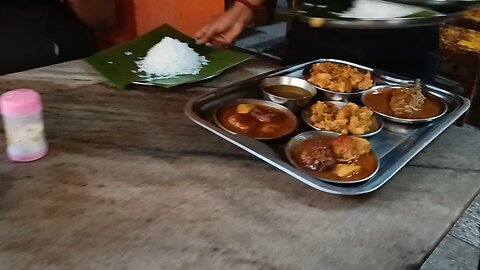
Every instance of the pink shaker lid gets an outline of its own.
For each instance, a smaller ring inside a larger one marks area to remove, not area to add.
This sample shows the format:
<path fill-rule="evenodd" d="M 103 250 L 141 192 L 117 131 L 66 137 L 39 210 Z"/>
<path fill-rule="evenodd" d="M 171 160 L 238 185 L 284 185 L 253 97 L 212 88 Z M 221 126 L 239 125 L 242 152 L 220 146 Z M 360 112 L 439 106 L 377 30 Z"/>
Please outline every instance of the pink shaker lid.
<path fill-rule="evenodd" d="M 15 116 L 22 116 L 36 113 L 42 110 L 42 104 L 40 96 L 36 91 L 29 89 L 17 89 L 6 92 L 0 96 L 0 107 L 2 115 Z"/>

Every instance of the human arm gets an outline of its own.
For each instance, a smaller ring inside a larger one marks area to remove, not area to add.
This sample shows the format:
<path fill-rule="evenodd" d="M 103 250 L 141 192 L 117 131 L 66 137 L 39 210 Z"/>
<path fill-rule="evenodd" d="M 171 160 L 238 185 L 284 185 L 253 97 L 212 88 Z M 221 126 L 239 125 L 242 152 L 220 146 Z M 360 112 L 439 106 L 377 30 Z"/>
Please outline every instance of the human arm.
<path fill-rule="evenodd" d="M 235 1 L 230 9 L 206 25 L 199 31 L 195 35 L 198 44 L 211 43 L 218 46 L 226 45 L 232 43 L 233 41 L 253 19 L 254 15 L 251 9 L 242 3 Z M 258 7 L 263 3 L 263 0 L 247 0 L 252 5 Z"/>
<path fill-rule="evenodd" d="M 65 3 L 66 1 L 77 16 L 83 23 L 89 27 L 94 30 L 104 30 L 109 28 L 113 26 L 115 22 L 116 9 L 115 0 L 64 0 Z"/>

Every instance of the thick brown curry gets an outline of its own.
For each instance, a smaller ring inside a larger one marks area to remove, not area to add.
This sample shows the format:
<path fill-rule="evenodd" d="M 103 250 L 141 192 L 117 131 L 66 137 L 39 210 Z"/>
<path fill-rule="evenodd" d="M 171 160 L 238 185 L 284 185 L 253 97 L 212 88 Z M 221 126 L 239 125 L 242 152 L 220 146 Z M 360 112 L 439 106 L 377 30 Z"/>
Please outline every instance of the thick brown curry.
<path fill-rule="evenodd" d="M 292 158 L 299 166 L 313 174 L 322 178 L 326 179 L 349 182 L 367 178 L 373 174 L 377 167 L 377 159 L 375 155 L 371 150 L 369 143 L 366 149 L 360 150 L 342 140 L 349 136 L 342 136 L 335 138 L 312 138 L 301 142 L 293 149 Z M 357 166 L 358 170 L 352 173 L 342 176 L 338 174 L 338 165 L 342 166 L 349 165 Z M 349 160 L 341 159 L 348 156 Z M 355 139 L 366 140 L 359 138 L 353 138 Z"/>
<path fill-rule="evenodd" d="M 443 111 L 443 107 L 442 103 L 438 99 L 434 97 L 429 95 L 425 95 L 425 100 L 422 106 L 421 110 L 416 111 L 408 115 L 396 115 L 390 106 L 390 102 L 392 97 L 392 92 L 396 90 L 395 88 L 385 88 L 375 92 L 367 93 L 364 97 L 364 105 L 368 106 L 374 111 L 392 116 L 409 119 L 422 119 L 434 117 L 440 115 Z"/>
<path fill-rule="evenodd" d="M 295 129 L 297 121 L 295 117 L 275 108 L 267 106 L 255 104 L 239 103 L 241 104 L 234 104 L 221 108 L 217 113 L 218 120 L 225 128 L 235 133 L 256 138 L 267 138 L 280 137 L 286 135 Z"/>

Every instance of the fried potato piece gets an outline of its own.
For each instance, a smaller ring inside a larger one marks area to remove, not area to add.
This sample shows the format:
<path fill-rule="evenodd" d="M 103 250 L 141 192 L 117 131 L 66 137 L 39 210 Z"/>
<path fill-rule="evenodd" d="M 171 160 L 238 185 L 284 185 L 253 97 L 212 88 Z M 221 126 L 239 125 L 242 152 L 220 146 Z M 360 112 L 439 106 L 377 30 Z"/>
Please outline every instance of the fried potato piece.
<path fill-rule="evenodd" d="M 371 151 L 371 147 L 369 141 L 363 138 L 359 138 L 351 136 L 342 135 L 331 141 L 331 145 L 334 153 L 336 157 L 339 161 L 346 162 L 350 162 L 358 159 L 361 155 L 367 154 Z"/>
<path fill-rule="evenodd" d="M 369 132 L 375 124 L 375 119 L 372 111 L 367 107 L 361 107 L 354 103 L 348 103 L 343 107 L 339 109 L 332 102 L 320 102 L 322 101 L 312 104 L 310 120 L 315 126 L 321 129 L 337 132 L 344 134 L 349 134 L 360 135 Z"/>
<path fill-rule="evenodd" d="M 329 88 L 330 82 L 331 84 L 332 75 L 328 73 L 316 73 L 315 75 L 313 72 L 309 80 L 308 81 L 313 83 L 322 88 Z"/>
<path fill-rule="evenodd" d="M 312 105 L 311 109 L 311 113 L 310 120 L 317 127 L 322 129 L 327 130 L 338 132 L 343 132 L 348 133 L 348 129 L 345 127 L 348 123 L 348 119 L 337 118 L 338 112 L 339 110 L 336 105 L 330 102 L 317 102 L 316 104 Z"/>
<path fill-rule="evenodd" d="M 247 114 L 255 108 L 255 106 L 254 104 L 242 103 L 240 104 L 238 104 L 236 108 L 237 113 L 243 114 Z"/>
<path fill-rule="evenodd" d="M 371 130 L 374 124 L 374 122 L 373 111 L 371 110 L 367 107 L 362 107 L 357 110 L 354 115 L 351 116 L 349 120 L 348 129 L 350 133 L 350 134 L 357 135 L 365 134 Z"/>
<path fill-rule="evenodd" d="M 352 164 L 345 164 L 341 163 L 343 164 L 337 164 L 335 168 L 334 173 L 338 176 L 344 178 L 350 177 L 354 175 L 359 173 L 361 171 L 361 167 L 360 165 Z"/>
<path fill-rule="evenodd" d="M 361 108 L 357 104 L 349 102 L 343 107 L 338 110 L 338 113 L 336 117 L 337 119 L 342 118 L 348 119 L 354 115 L 356 114 L 356 112 Z"/>
<path fill-rule="evenodd" d="M 310 73 L 308 81 L 322 88 L 338 92 L 352 92 L 360 90 L 365 90 L 373 86 L 373 82 L 370 72 L 362 73 L 357 68 L 347 65 L 328 62 L 313 64 Z"/>
<path fill-rule="evenodd" d="M 330 102 L 325 102 L 319 101 L 312 105 L 311 110 L 311 120 L 315 122 L 324 121 L 332 121 L 335 119 L 337 112 L 338 114 L 338 109 L 334 103 Z M 319 121 L 314 121 L 317 120 Z"/>
<path fill-rule="evenodd" d="M 373 79 L 371 77 L 371 73 L 369 72 L 364 75 L 362 80 L 361 81 L 357 83 L 357 88 L 361 90 L 365 90 L 370 88 L 373 87 Z"/>

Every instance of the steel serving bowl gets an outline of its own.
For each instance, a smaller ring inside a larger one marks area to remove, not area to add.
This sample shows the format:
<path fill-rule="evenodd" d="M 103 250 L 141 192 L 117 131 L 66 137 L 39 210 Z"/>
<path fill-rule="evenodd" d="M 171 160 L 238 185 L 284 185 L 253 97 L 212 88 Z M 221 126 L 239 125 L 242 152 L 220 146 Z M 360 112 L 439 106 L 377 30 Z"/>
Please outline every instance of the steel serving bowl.
<path fill-rule="evenodd" d="M 306 81 L 318 90 L 319 97 L 325 100 L 340 101 L 349 102 L 353 102 L 357 103 L 361 101 L 361 97 L 363 93 L 368 91 L 373 88 L 352 92 L 340 92 L 334 91 L 320 87 L 312 83 L 308 82 L 309 77 L 310 78 L 312 66 L 315 64 L 329 62 L 340 65 L 349 65 L 349 64 L 339 62 L 331 61 L 325 61 L 323 62 L 318 62 L 310 64 L 305 67 L 303 71 L 303 76 Z M 364 73 L 369 72 L 373 73 L 373 72 L 354 65 L 350 65 L 355 68 Z M 375 77 L 374 79 L 372 75 L 373 85 L 372 87 L 375 86 L 376 82 Z"/>
<path fill-rule="evenodd" d="M 280 138 L 288 135 L 293 132 L 296 128 L 298 124 L 298 119 L 290 110 L 283 106 L 273 102 L 264 100 L 256 99 L 238 99 L 234 101 L 221 106 L 216 109 L 213 115 L 214 120 L 215 124 L 224 130 L 232 134 L 241 135 L 261 140 L 270 140 Z M 288 130 L 284 133 L 280 134 L 276 136 L 266 137 L 258 137 L 245 135 L 237 133 L 234 131 L 229 129 L 223 125 L 219 119 L 218 114 L 220 109 L 237 104 L 251 104 L 260 105 L 273 108 L 281 111 L 294 120 L 294 124 L 291 129 Z"/>
<path fill-rule="evenodd" d="M 297 135 L 291 139 L 287 144 L 285 148 L 285 154 L 289 162 L 297 168 L 303 171 L 305 171 L 311 174 L 317 178 L 323 181 L 338 184 L 350 184 L 359 183 L 367 181 L 373 177 L 378 171 L 380 167 L 380 162 L 375 154 L 376 161 L 377 165 L 375 171 L 368 176 L 364 178 L 352 181 L 343 181 L 330 179 L 321 177 L 312 173 L 301 166 L 297 164 L 292 156 L 293 151 L 299 143 L 303 142 L 303 141 L 315 138 L 334 138 L 340 136 L 338 133 L 327 131 L 323 131 L 315 130 L 313 131 L 308 131 Z M 374 155 L 373 148 L 372 150 Z"/>
<path fill-rule="evenodd" d="M 376 122 L 377 126 L 377 128 L 367 133 L 358 135 L 348 134 L 352 136 L 367 138 L 365 137 L 370 137 L 377 134 L 383 129 L 384 125 L 384 123 L 382 117 L 378 114 L 374 112 L 374 118 Z M 311 108 L 309 107 L 307 108 L 306 108 L 302 111 L 301 116 L 304 122 L 315 130 L 328 131 L 317 127 L 314 124 L 310 119 L 311 113 Z M 341 108 L 345 106 L 348 102 L 328 101 L 336 105 L 337 108 Z M 329 131 L 340 135 L 342 133 L 331 131 Z"/>
<path fill-rule="evenodd" d="M 267 100 L 271 101 L 284 106 L 293 112 L 299 111 L 310 103 L 312 99 L 317 93 L 316 88 L 306 81 L 302 79 L 293 77 L 283 76 L 276 77 L 270 77 L 265 79 L 261 82 L 260 87 L 263 93 L 263 97 Z M 284 85 L 299 87 L 307 91 L 311 94 L 300 98 L 289 98 L 275 95 L 265 90 L 272 86 L 279 86 Z"/>
<path fill-rule="evenodd" d="M 435 120 L 443 116 L 447 111 L 448 107 L 444 100 L 438 97 L 433 93 L 426 91 L 422 90 L 422 93 L 426 96 L 433 99 L 442 106 L 441 113 L 435 116 L 426 118 L 418 118 L 414 119 L 410 118 L 404 118 L 387 114 L 373 109 L 372 110 L 384 118 L 390 121 L 405 124 L 418 124 L 430 122 Z M 413 85 L 380 85 L 375 87 L 374 87 L 368 91 L 364 92 L 361 97 L 362 104 L 366 105 L 364 100 L 366 95 L 373 93 L 377 93 L 383 89 L 391 88 L 396 89 L 410 87 Z"/>

